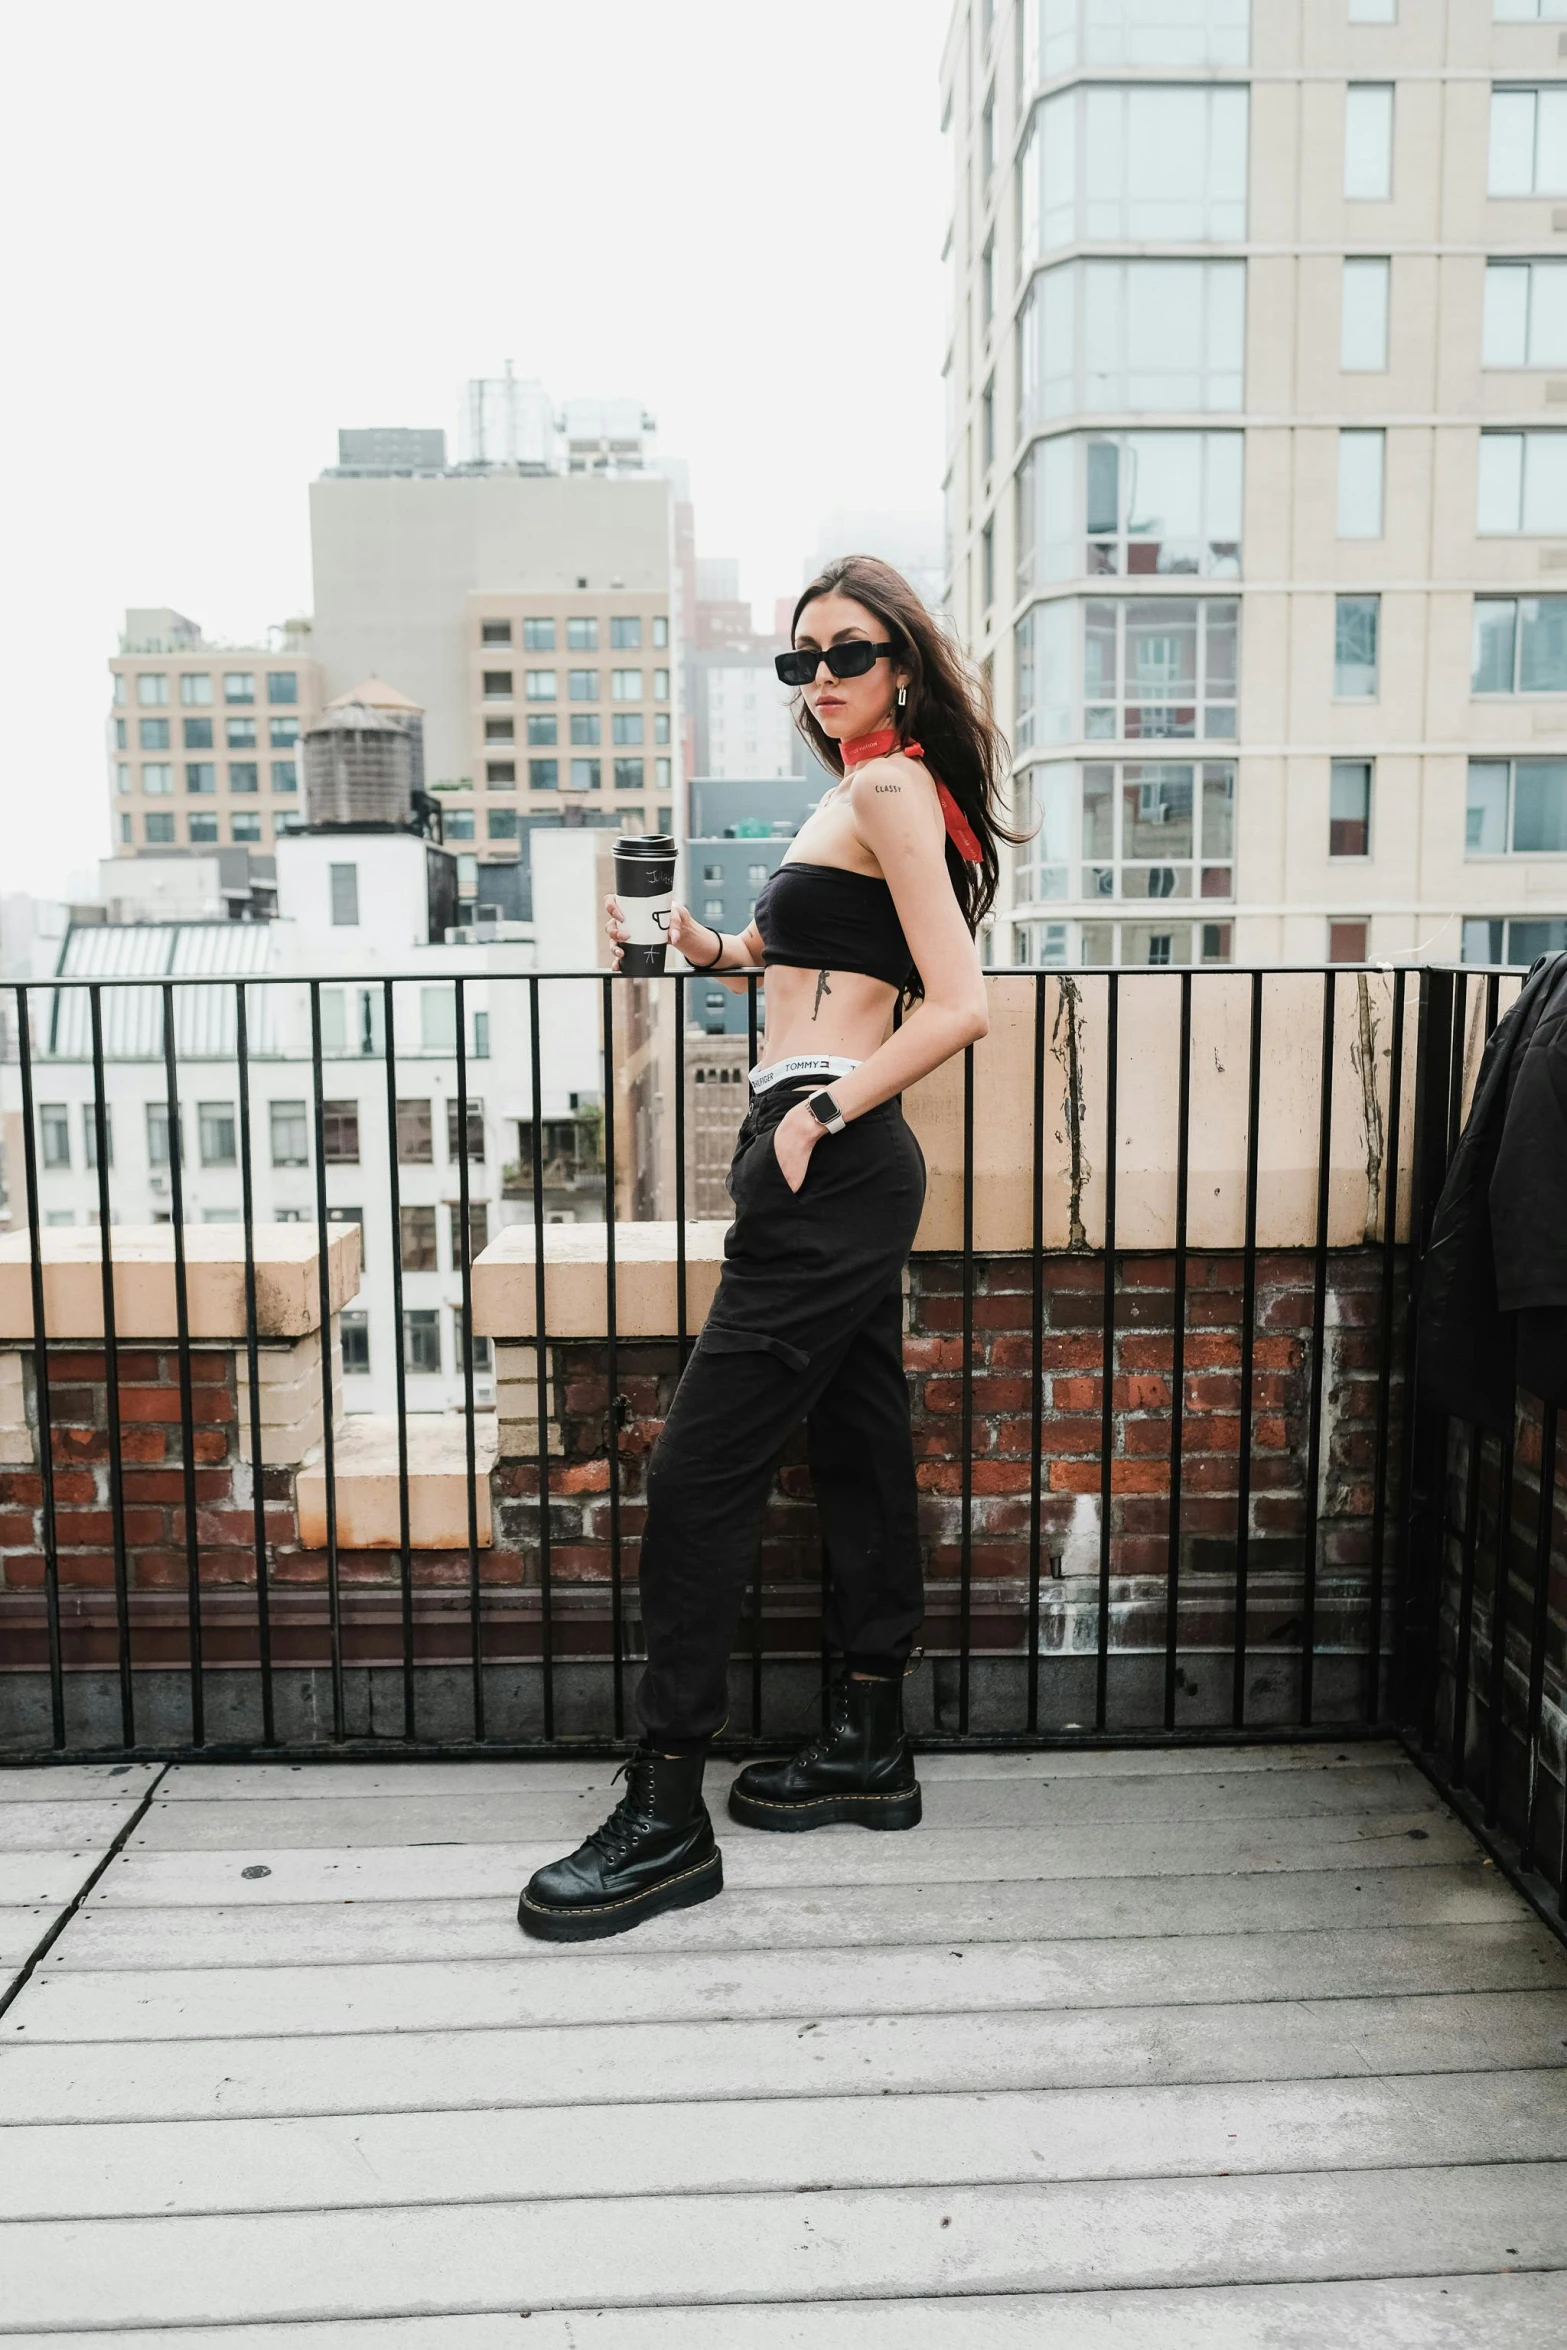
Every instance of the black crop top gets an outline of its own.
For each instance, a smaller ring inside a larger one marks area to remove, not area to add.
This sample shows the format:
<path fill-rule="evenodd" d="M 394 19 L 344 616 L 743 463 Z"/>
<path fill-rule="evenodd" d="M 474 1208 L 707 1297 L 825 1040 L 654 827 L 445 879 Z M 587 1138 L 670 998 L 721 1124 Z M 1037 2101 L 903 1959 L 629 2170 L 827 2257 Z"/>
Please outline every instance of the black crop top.
<path fill-rule="evenodd" d="M 764 964 L 862 973 L 902 989 L 910 979 L 912 959 L 887 882 L 839 867 L 787 860 L 769 878 L 756 899 L 755 921 L 764 946 Z"/>

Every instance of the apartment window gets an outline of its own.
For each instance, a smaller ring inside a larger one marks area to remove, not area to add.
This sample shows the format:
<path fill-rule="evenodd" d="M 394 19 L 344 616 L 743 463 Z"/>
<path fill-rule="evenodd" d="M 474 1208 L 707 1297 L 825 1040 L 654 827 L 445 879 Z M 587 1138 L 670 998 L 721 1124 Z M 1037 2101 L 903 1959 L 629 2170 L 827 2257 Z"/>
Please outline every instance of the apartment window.
<path fill-rule="evenodd" d="M 162 763 L 150 763 L 141 768 L 141 788 L 148 796 L 171 796 L 173 791 L 173 765 Z"/>
<path fill-rule="evenodd" d="M 1330 771 L 1329 856 L 1336 858 L 1364 858 L 1369 856 L 1373 777 L 1373 764 L 1367 760 L 1334 760 Z"/>
<path fill-rule="evenodd" d="M 1487 262 L 1484 293 L 1483 364 L 1489 368 L 1561 367 L 1567 364 L 1567 260 L 1510 261 Z"/>
<path fill-rule="evenodd" d="M 1493 0 L 1493 14 L 1496 21 L 1567 21 L 1567 0 Z"/>
<path fill-rule="evenodd" d="M 403 1165 L 433 1165 L 433 1129 L 430 1099 L 398 1099 L 396 1107 L 396 1134 L 398 1164 Z"/>
<path fill-rule="evenodd" d="M 568 688 L 569 698 L 574 701 L 596 701 L 599 697 L 599 674 L 597 670 L 585 669 L 571 669 L 568 678 Z"/>
<path fill-rule="evenodd" d="M 307 1104 L 302 1100 L 274 1100 L 269 1105 L 271 1165 L 275 1168 L 303 1167 L 309 1164 Z"/>
<path fill-rule="evenodd" d="M 123 752 L 129 748 L 127 723 L 123 718 L 119 718 L 114 721 L 114 747 L 119 751 Z"/>
<path fill-rule="evenodd" d="M 258 811 L 239 811 L 232 814 L 230 838 L 236 844 L 258 844 L 262 836 L 261 818 Z"/>
<path fill-rule="evenodd" d="M 1375 698 L 1379 690 L 1379 637 L 1380 597 L 1376 596 L 1340 596 L 1335 599 L 1334 694 L 1336 698 Z"/>
<path fill-rule="evenodd" d="M 290 760 L 273 760 L 270 764 L 270 776 L 271 790 L 274 795 L 293 795 L 298 793 L 298 761 Z"/>
<path fill-rule="evenodd" d="M 236 1126 L 234 1104 L 202 1101 L 197 1108 L 200 1163 L 205 1167 L 228 1167 L 236 1164 Z"/>
<path fill-rule="evenodd" d="M 664 756 L 655 760 L 655 775 L 656 787 L 661 793 L 670 790 L 672 783 L 672 761 Z M 667 833 L 670 828 L 670 809 L 661 806 L 658 812 L 658 829 Z"/>
<path fill-rule="evenodd" d="M 182 730 L 183 746 L 187 751 L 213 749 L 213 726 L 211 718 L 185 718 Z M 143 747 L 167 747 L 167 722 L 142 721 Z M 162 746 L 149 745 L 144 738 L 149 724 L 163 725 L 164 741 Z"/>
<path fill-rule="evenodd" d="M 1369 924 L 1363 919 L 1329 921 L 1327 959 L 1330 965 L 1360 965 L 1368 961 L 1368 942 Z"/>
<path fill-rule="evenodd" d="M 1529 965 L 1543 955 L 1567 950 L 1567 916 L 1505 921 L 1482 918 L 1464 920 L 1462 928 L 1462 958 L 1465 963 Z"/>
<path fill-rule="evenodd" d="M 1465 854 L 1469 857 L 1567 853 L 1567 759 L 1473 760 L 1469 762 L 1466 807 Z"/>
<path fill-rule="evenodd" d="M 980 162 L 983 186 L 987 189 L 994 173 L 996 152 L 995 137 L 995 93 L 993 85 L 985 99 L 981 117 Z"/>
<path fill-rule="evenodd" d="M 533 758 L 528 761 L 529 783 L 531 789 L 554 791 L 558 789 L 559 777 L 559 761 L 554 758 Z"/>
<path fill-rule="evenodd" d="M 654 615 L 652 626 L 652 643 L 655 650 L 667 649 L 669 642 L 669 622 L 667 614 Z"/>
<path fill-rule="evenodd" d="M 143 707 L 160 707 L 166 705 L 168 698 L 168 679 L 163 673 L 143 673 L 137 676 L 137 704 Z"/>
<path fill-rule="evenodd" d="M 404 1272 L 434 1272 L 439 1270 L 435 1207 L 431 1205 L 403 1205 L 399 1209 L 399 1261 Z"/>
<path fill-rule="evenodd" d="M 489 1055 L 489 1014 L 487 1010 L 476 1010 L 473 1016 L 473 1055 L 475 1059 L 487 1059 Z"/>
<path fill-rule="evenodd" d="M 523 620 L 523 647 L 526 652 L 553 652 L 556 648 L 556 625 L 553 617 L 530 617 Z"/>
<path fill-rule="evenodd" d="M 69 1170 L 71 1163 L 69 1109 L 64 1104 L 46 1104 L 39 1107 L 41 1161 L 46 1170 Z"/>
<path fill-rule="evenodd" d="M 361 1309 L 346 1309 L 339 1316 L 342 1370 L 345 1376 L 367 1376 L 371 1369 L 367 1310 Z"/>
<path fill-rule="evenodd" d="M 612 717 L 612 740 L 617 746 L 640 746 L 644 740 L 644 722 L 642 713 L 616 711 Z"/>
<path fill-rule="evenodd" d="M 286 716 L 274 716 L 269 719 L 268 738 L 270 747 L 274 749 L 287 749 L 297 743 L 299 735 L 299 722 L 297 718 Z"/>
<path fill-rule="evenodd" d="M 357 926 L 359 922 L 358 869 L 354 863 L 334 863 L 329 866 L 330 911 L 332 926 Z"/>
<path fill-rule="evenodd" d="M 1510 598 L 1475 598 L 1471 690 L 1478 694 L 1567 693 L 1567 596 Z"/>
<path fill-rule="evenodd" d="M 668 700 L 670 691 L 669 672 L 667 668 L 659 668 L 654 671 L 653 695 L 656 700 Z"/>
<path fill-rule="evenodd" d="M 1232 761 L 1091 762 L 1042 765 L 1027 772 L 1032 832 L 1019 857 L 1018 888 L 1025 899 L 1225 899 L 1233 896 L 1235 766 Z"/>
<path fill-rule="evenodd" d="M 322 1107 L 323 1156 L 325 1164 L 360 1164 L 359 1106 L 356 1100 L 326 1100 Z"/>
<path fill-rule="evenodd" d="M 252 704 L 255 700 L 255 681 L 252 673 L 226 673 L 224 677 L 224 702 L 231 705 Z"/>
<path fill-rule="evenodd" d="M 437 1309 L 406 1309 L 403 1316 L 404 1368 L 408 1374 L 438 1375 L 442 1369 L 439 1313 Z"/>
<path fill-rule="evenodd" d="M 257 741 L 257 726 L 254 716 L 228 717 L 226 724 L 226 745 L 231 750 L 242 750 L 255 748 Z"/>
<path fill-rule="evenodd" d="M 1481 432 L 1479 446 L 1477 529 L 1482 534 L 1546 535 L 1567 532 L 1567 431 Z"/>
<path fill-rule="evenodd" d="M 1348 0 L 1347 17 L 1350 23 L 1392 24 L 1397 22 L 1398 0 Z"/>
<path fill-rule="evenodd" d="M 119 762 L 116 766 L 116 788 L 119 796 L 129 796 L 132 790 L 132 770 L 128 762 Z"/>
<path fill-rule="evenodd" d="M 529 701 L 554 701 L 557 697 L 557 672 L 552 669 L 530 669 L 525 675 L 525 698 Z"/>
<path fill-rule="evenodd" d="M 601 740 L 601 720 L 598 712 L 579 712 L 571 714 L 570 725 L 570 742 L 578 747 L 597 747 Z"/>
<path fill-rule="evenodd" d="M 1245 262 L 1187 260 L 1105 260 L 1063 264 L 1035 276 L 1019 321 L 1020 428 L 1028 430 L 1074 410 L 1234 411 L 1242 406 L 1244 369 Z"/>
<path fill-rule="evenodd" d="M 82 1109 L 82 1118 L 84 1145 L 84 1166 L 89 1171 L 96 1172 L 98 1167 L 96 1108 L 93 1103 L 86 1103 Z M 104 1130 L 106 1146 L 107 1165 L 110 1170 L 114 1165 L 112 1119 L 112 1110 L 106 1105 L 104 1113 Z M 98 1217 L 94 1214 L 90 1220 L 96 1222 Z"/>
<path fill-rule="evenodd" d="M 1022 594 L 1051 581 L 1087 575 L 1181 574 L 1220 577 L 1239 576 L 1244 437 L 1237 433 L 1146 432 L 1115 435 L 1066 435 L 1035 443 L 1019 471 L 1017 497 L 1018 589 Z"/>
<path fill-rule="evenodd" d="M 1086 739 L 1131 739 L 1232 738 L 1235 732 L 1238 607 L 1232 599 L 1090 599 L 1082 605 L 1081 732 Z M 1040 713 L 1045 723 L 1077 731 L 1074 711 L 1045 704 Z M 1068 629 L 1075 633 L 1078 606 L 1064 606 Z M 1067 645 L 1066 682 L 1074 667 Z M 1034 736 L 1036 740 L 1067 738 L 1055 734 Z M 1029 681 L 1051 691 L 1046 679 Z M 1052 607 L 1040 607 L 1035 617 L 1050 613 Z"/>
<path fill-rule="evenodd" d="M 598 789 L 601 779 L 601 761 L 596 758 L 573 758 L 570 762 L 570 779 L 569 788 L 574 791 L 586 791 Z"/>
<path fill-rule="evenodd" d="M 512 642 L 512 629 L 509 619 L 483 619 L 481 623 L 481 645 L 486 646 L 510 646 Z"/>
<path fill-rule="evenodd" d="M 486 700 L 511 700 L 513 693 L 513 671 L 488 670 L 483 673 L 482 683 L 483 695 Z M 531 688 L 531 675 L 541 675 L 547 673 L 530 673 L 530 692 Z"/>
<path fill-rule="evenodd" d="M 995 602 L 994 528 L 993 521 L 986 523 L 981 534 L 981 610 L 988 614 Z"/>
<path fill-rule="evenodd" d="M 471 1162 L 484 1163 L 486 1156 L 483 1100 L 475 1097 L 467 1102 L 467 1157 Z M 455 1163 L 458 1157 L 458 1102 L 450 1096 L 446 1103 L 448 1160 Z"/>
<path fill-rule="evenodd" d="M 529 746 L 554 746 L 558 739 L 558 719 L 554 712 L 542 713 L 529 713 L 526 722 L 526 738 Z"/>
<path fill-rule="evenodd" d="M 147 1103 L 145 1113 L 148 1166 L 153 1169 L 164 1169 L 170 1165 L 170 1129 L 167 1103 Z"/>
<path fill-rule="evenodd" d="M 617 701 L 640 701 L 643 696 L 643 671 L 639 668 L 617 668 L 612 671 L 612 698 Z"/>
<path fill-rule="evenodd" d="M 259 763 L 248 761 L 230 761 L 228 771 L 229 788 L 232 793 L 243 795 L 256 795 L 259 790 Z"/>
<path fill-rule="evenodd" d="M 446 842 L 471 841 L 475 838 L 475 825 L 473 811 L 466 809 L 454 809 L 443 812 L 443 837 Z"/>
<path fill-rule="evenodd" d="M 1390 264 L 1386 259 L 1348 258 L 1343 262 L 1342 281 L 1340 366 L 1343 372 L 1381 372 L 1387 368 Z"/>
<path fill-rule="evenodd" d="M 1490 117 L 1489 193 L 1495 197 L 1553 196 L 1567 194 L 1567 83 L 1538 88 L 1492 87 Z"/>
<path fill-rule="evenodd" d="M 1344 196 L 1352 200 L 1388 200 L 1392 191 L 1394 90 L 1390 84 L 1350 85 L 1346 93 L 1344 160 Z"/>
<path fill-rule="evenodd" d="M 1089 240 L 1239 241 L 1247 234 L 1248 93 L 1244 87 L 1099 84 L 1065 90 L 1035 106 L 1020 164 L 1019 203 L 1024 266 L 1071 243 Z"/>
<path fill-rule="evenodd" d="M 654 712 L 654 743 L 667 744 L 671 739 L 671 714 L 667 711 Z M 668 762 L 663 763 L 667 767 Z"/>
<path fill-rule="evenodd" d="M 644 762 L 641 757 L 616 757 L 613 763 L 614 773 L 614 788 L 618 791 L 635 789 L 639 791 L 644 788 Z"/>
<path fill-rule="evenodd" d="M 1171 64 L 1184 66 L 1246 64 L 1249 56 L 1248 0 L 1162 0 L 1162 5 L 1135 7 L 1123 0 L 1030 0 L 1019 8 L 1020 83 L 1025 88 L 1080 64 L 1100 66 Z M 1351 18 L 1359 0 L 1351 0 Z"/>
<path fill-rule="evenodd" d="M 134 837 L 133 819 L 130 811 L 122 811 L 119 816 L 118 829 L 120 842 L 124 845 L 132 845 Z"/>
<path fill-rule="evenodd" d="M 150 845 L 160 845 L 173 843 L 175 835 L 174 816 L 169 812 L 149 812 L 146 817 L 144 827 L 146 841 Z"/>
<path fill-rule="evenodd" d="M 980 307 L 982 324 L 988 332 L 995 316 L 995 261 L 994 238 L 987 240 L 981 256 Z"/>
<path fill-rule="evenodd" d="M 486 719 L 484 729 L 485 744 L 512 744 L 515 740 L 515 725 L 512 717 Z"/>
<path fill-rule="evenodd" d="M 116 705 L 123 705 L 127 700 L 126 679 L 124 673 L 116 672 L 112 678 L 112 702 Z"/>
<path fill-rule="evenodd" d="M 188 838 L 193 845 L 215 844 L 219 838 L 218 819 L 216 813 L 194 812 L 188 817 Z"/>
<path fill-rule="evenodd" d="M 588 616 L 567 619 L 567 650 L 571 652 L 597 652 L 599 648 L 599 633 L 597 617 Z"/>
<path fill-rule="evenodd" d="M 205 673 L 182 673 L 179 682 L 181 703 L 188 707 L 209 707 L 213 699 L 211 676 Z"/>
<path fill-rule="evenodd" d="M 298 704 L 298 681 L 296 672 L 275 671 L 267 674 L 267 699 L 269 704 L 277 706 Z"/>
<path fill-rule="evenodd" d="M 167 750 L 170 746 L 170 725 L 168 719 L 152 719 L 142 718 L 138 726 L 138 746 L 143 751 Z"/>
<path fill-rule="evenodd" d="M 517 812 L 515 808 L 493 807 L 487 810 L 486 835 L 490 841 L 515 841 L 519 836 Z"/>
<path fill-rule="evenodd" d="M 716 896 L 705 899 L 703 903 L 703 919 L 714 923 L 722 918 L 724 911 L 724 903 L 722 897 Z"/>
<path fill-rule="evenodd" d="M 610 644 L 612 650 L 640 650 L 642 643 L 642 622 L 640 616 L 632 615 L 613 616 L 610 623 Z"/>
<path fill-rule="evenodd" d="M 516 763 L 512 760 L 491 760 L 486 763 L 486 788 L 514 788 L 516 780 Z"/>
<path fill-rule="evenodd" d="M 469 1244 L 466 1259 L 469 1263 L 483 1252 L 488 1243 L 488 1205 L 482 1201 L 469 1201 Z M 462 1220 L 460 1203 L 452 1203 L 448 1209 L 450 1259 L 454 1270 L 460 1270 L 465 1260 L 462 1244 Z"/>
<path fill-rule="evenodd" d="M 216 794 L 216 764 L 208 761 L 186 762 L 185 771 L 185 782 L 187 794 L 197 796 L 210 796 Z"/>
<path fill-rule="evenodd" d="M 492 1341 L 486 1336 L 476 1336 L 473 1342 L 471 1369 L 475 1375 L 488 1375 L 493 1369 Z M 460 1375 L 464 1367 L 463 1345 L 464 1327 L 464 1315 L 461 1306 L 451 1308 L 453 1329 L 453 1355 L 454 1367 Z"/>
<path fill-rule="evenodd" d="M 1385 433 L 1381 430 L 1344 429 L 1338 434 L 1337 531 L 1341 538 L 1379 539 L 1383 535 L 1385 447 Z"/>

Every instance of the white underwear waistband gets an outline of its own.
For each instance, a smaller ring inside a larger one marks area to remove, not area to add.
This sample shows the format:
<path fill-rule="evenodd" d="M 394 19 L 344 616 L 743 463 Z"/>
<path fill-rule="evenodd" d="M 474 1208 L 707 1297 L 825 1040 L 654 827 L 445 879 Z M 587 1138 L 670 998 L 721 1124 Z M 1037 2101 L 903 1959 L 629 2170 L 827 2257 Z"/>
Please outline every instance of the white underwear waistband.
<path fill-rule="evenodd" d="M 858 1059 L 832 1055 L 807 1054 L 792 1056 L 774 1064 L 754 1066 L 749 1072 L 749 1084 L 753 1095 L 761 1095 L 780 1081 L 802 1077 L 829 1079 L 844 1076 L 860 1064 Z"/>

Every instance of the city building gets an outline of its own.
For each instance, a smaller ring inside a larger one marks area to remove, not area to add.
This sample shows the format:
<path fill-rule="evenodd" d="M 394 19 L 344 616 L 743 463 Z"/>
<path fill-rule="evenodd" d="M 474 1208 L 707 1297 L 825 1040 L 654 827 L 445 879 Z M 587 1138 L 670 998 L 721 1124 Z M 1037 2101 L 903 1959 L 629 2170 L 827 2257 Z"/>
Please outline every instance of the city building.
<path fill-rule="evenodd" d="M 125 857 L 236 846 L 265 849 L 302 821 L 298 744 L 301 731 L 321 705 L 321 676 L 306 620 L 286 623 L 267 647 L 207 643 L 198 624 L 166 608 L 127 610 L 118 653 L 110 661 L 112 707 L 108 721 L 108 767 L 112 836 L 116 854 Z"/>
<path fill-rule="evenodd" d="M 324 694 L 335 698 L 371 674 L 388 682 L 423 711 L 426 783 L 441 803 L 445 841 L 486 865 L 509 862 L 528 877 L 533 832 L 565 825 L 642 831 L 674 829 L 679 772 L 677 664 L 671 646 L 671 498 L 669 481 L 651 472 L 535 471 L 497 464 L 415 476 L 334 471 L 312 484 L 313 642 Z"/>
<path fill-rule="evenodd" d="M 1520 961 L 1567 942 L 1567 599 L 1553 590 L 1567 568 L 1567 259 L 1567 69 L 1557 0 L 964 0 L 953 14 L 942 74 L 952 166 L 948 597 L 961 636 L 990 673 L 1032 839 L 1007 864 L 993 959 L 1107 964 L 1458 957 Z"/>
<path fill-rule="evenodd" d="M 757 894 L 783 858 L 792 839 L 832 780 L 811 761 L 811 776 L 738 778 L 726 775 L 693 777 L 689 786 L 687 865 L 689 906 L 699 919 L 732 936 L 743 931 L 754 915 Z M 750 1029 L 747 998 L 695 973 L 687 992 L 688 1019 L 708 1034 L 747 1035 Z"/>

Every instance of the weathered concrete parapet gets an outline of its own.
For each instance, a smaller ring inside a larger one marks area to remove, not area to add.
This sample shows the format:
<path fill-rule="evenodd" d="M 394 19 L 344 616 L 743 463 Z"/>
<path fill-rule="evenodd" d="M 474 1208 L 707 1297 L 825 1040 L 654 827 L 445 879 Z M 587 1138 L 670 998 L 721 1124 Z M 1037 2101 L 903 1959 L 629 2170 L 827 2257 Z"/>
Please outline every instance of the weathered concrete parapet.
<path fill-rule="evenodd" d="M 121 1341 L 173 1340 L 178 1331 L 173 1225 L 112 1226 L 109 1234 L 116 1334 Z M 307 1224 L 260 1224 L 253 1228 L 258 1336 L 265 1341 L 299 1339 L 317 1331 L 320 1323 L 319 1256 L 315 1227 Z M 239 1226 L 187 1225 L 184 1230 L 188 1327 L 192 1342 L 244 1341 L 246 1334 L 244 1241 Z M 40 1232 L 45 1329 L 49 1342 L 99 1341 L 103 1336 L 102 1251 L 99 1230 L 87 1227 L 53 1227 Z M 31 1262 L 27 1232 L 23 1230 L 0 1236 L 0 1346 L 33 1341 Z M 359 1228 L 347 1225 L 328 1235 L 329 1302 L 334 1315 L 358 1293 L 361 1277 Z"/>

